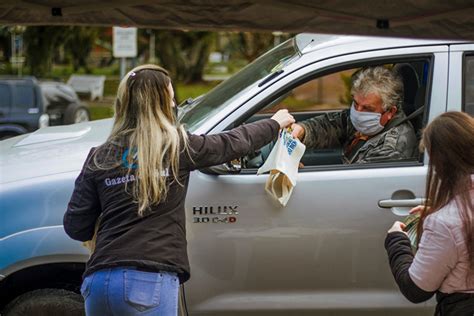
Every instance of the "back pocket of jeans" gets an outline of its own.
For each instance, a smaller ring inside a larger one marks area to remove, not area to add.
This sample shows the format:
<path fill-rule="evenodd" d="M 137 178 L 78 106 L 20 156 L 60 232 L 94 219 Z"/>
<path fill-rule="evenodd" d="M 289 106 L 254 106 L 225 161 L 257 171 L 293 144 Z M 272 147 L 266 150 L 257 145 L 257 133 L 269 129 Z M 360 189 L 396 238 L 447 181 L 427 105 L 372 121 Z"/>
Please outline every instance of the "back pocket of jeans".
<path fill-rule="evenodd" d="M 83 281 L 80 291 L 82 296 L 83 296 L 84 300 L 86 300 L 90 293 L 92 283 L 94 274 L 87 276 Z"/>
<path fill-rule="evenodd" d="M 148 272 L 133 270 L 124 270 L 124 291 L 125 301 L 130 305 L 139 311 L 142 312 L 158 306 L 160 302 L 160 292 L 163 276 L 159 273 Z"/>

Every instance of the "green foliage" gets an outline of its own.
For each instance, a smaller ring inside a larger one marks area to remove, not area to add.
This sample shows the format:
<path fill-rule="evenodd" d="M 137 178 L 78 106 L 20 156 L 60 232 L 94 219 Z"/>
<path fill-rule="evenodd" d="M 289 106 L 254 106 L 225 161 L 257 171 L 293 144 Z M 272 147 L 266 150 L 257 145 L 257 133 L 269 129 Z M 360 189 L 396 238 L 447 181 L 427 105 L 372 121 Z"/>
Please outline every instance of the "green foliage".
<path fill-rule="evenodd" d="M 215 82 L 211 82 L 196 84 L 177 84 L 176 87 L 176 94 L 178 103 L 180 103 L 186 99 L 189 98 L 195 98 L 201 95 L 206 93 L 218 84 L 219 82 L 213 81 Z"/>
<path fill-rule="evenodd" d="M 100 119 L 109 118 L 113 116 L 113 106 L 114 98 L 118 84 L 119 80 L 114 80 L 112 81 L 106 80 L 106 84 L 105 88 L 107 88 L 107 82 L 109 85 L 109 89 L 108 87 L 110 93 L 106 93 L 107 97 L 106 97 L 101 101 L 90 102 L 86 101 L 88 104 L 92 120 L 96 120 Z M 219 83 L 217 82 L 209 82 L 211 83 L 193 84 L 176 84 L 176 90 L 177 95 L 182 97 L 178 99 L 178 104 L 189 97 L 194 98 L 206 93 Z"/>
<path fill-rule="evenodd" d="M 109 96 L 114 96 L 116 95 L 118 86 L 120 82 L 120 79 L 117 77 L 112 77 L 114 78 L 108 77 L 107 78 L 104 83 L 104 95 Z"/>
<path fill-rule="evenodd" d="M 85 69 L 81 68 L 76 71 L 73 70 L 73 65 L 69 64 L 59 65 L 53 65 L 50 75 L 55 78 L 59 78 L 64 81 L 66 81 L 72 73 L 85 74 Z M 107 76 L 107 80 L 116 80 L 113 78 L 118 78 L 119 74 L 119 67 L 118 63 L 117 63 L 110 66 L 96 67 L 90 69 L 90 74 L 97 75 L 103 75 Z"/>
<path fill-rule="evenodd" d="M 177 81 L 187 83 L 202 81 L 203 72 L 209 56 L 211 48 L 215 40 L 215 33 L 209 32 L 193 32 L 171 31 L 160 31 L 156 33 L 156 39 L 157 43 L 156 48 L 158 57 L 164 67 L 171 72 L 172 77 Z"/>
<path fill-rule="evenodd" d="M 239 32 L 230 35 L 229 47 L 228 48 L 232 53 L 233 57 L 242 58 L 250 62 L 254 60 L 261 55 L 269 50 L 274 47 L 275 43 L 275 38 L 273 34 L 268 32 L 264 33 Z M 289 38 L 289 34 L 282 34 L 280 40 L 283 41 Z"/>
<path fill-rule="evenodd" d="M 345 89 L 344 94 L 340 96 L 339 100 L 341 104 L 350 104 L 352 101 L 351 89 L 352 85 L 352 76 L 347 74 L 341 73 L 340 77 L 344 84 Z"/>
<path fill-rule="evenodd" d="M 24 33 L 24 41 L 26 45 L 26 63 L 29 68 L 31 74 L 39 77 L 43 77 L 50 73 L 52 66 L 52 62 L 55 50 L 59 44 L 64 42 L 68 38 L 67 27 L 49 26 L 30 26 L 32 27 L 27 27 Z"/>
<path fill-rule="evenodd" d="M 92 105 L 89 105 L 89 109 L 91 118 L 91 120 L 96 120 L 108 118 L 112 117 L 114 113 L 113 112 L 113 106 L 111 105 L 107 106 L 99 105 L 90 104 Z"/>
<path fill-rule="evenodd" d="M 155 35 L 157 63 L 169 70 L 174 82 L 187 83 L 196 83 L 201 82 L 205 71 L 209 74 L 222 74 L 222 69 L 227 69 L 224 75 L 235 73 L 252 60 L 274 46 L 274 36 L 270 33 L 264 33 L 194 32 L 153 30 L 138 29 L 138 57 L 132 60 L 132 67 L 140 63 L 148 62 L 151 33 Z M 119 76 L 119 63 L 114 57 L 101 57 L 100 67 L 91 67 L 89 57 L 94 47 L 98 47 L 98 53 L 113 49 L 110 28 L 71 26 L 31 26 L 26 28 L 24 35 L 25 51 L 27 65 L 30 74 L 43 78 L 48 77 L 58 78 L 64 81 L 73 73 L 102 74 L 108 76 Z M 213 64 L 206 68 L 210 51 L 219 51 L 227 58 L 219 65 Z M 0 27 L 0 47 L 2 35 L 9 39 L 8 28 Z M 4 73 L 12 70 L 6 65 L 0 65 L 0 72 Z M 113 87 L 109 89 L 106 85 L 107 93 L 115 92 Z M 289 36 L 283 35 L 282 40 Z"/>
<path fill-rule="evenodd" d="M 91 52 L 94 44 L 98 37 L 99 33 L 99 29 L 94 27 L 70 26 L 67 30 L 66 40 L 64 46 L 66 52 L 70 54 L 72 58 L 73 67 L 73 71 L 76 72 L 82 67 L 86 73 L 91 73 L 91 69 L 89 68 L 87 63 L 87 59 Z"/>
<path fill-rule="evenodd" d="M 274 38 L 271 33 L 259 33 L 241 32 L 236 35 L 234 42 L 235 47 L 242 57 L 248 61 L 252 61 L 262 54 L 268 50 L 273 47 L 273 42 Z"/>
<path fill-rule="evenodd" d="M 24 40 L 26 47 L 26 62 L 31 74 L 40 77 L 50 76 L 52 73 L 53 58 L 57 55 L 60 47 L 64 47 L 65 54 L 69 56 L 72 61 L 72 71 L 68 73 L 76 72 L 82 67 L 87 74 L 92 72 L 87 63 L 87 59 L 99 34 L 99 29 L 93 27 L 71 26 L 31 26 L 26 28 L 24 35 Z M 66 75 L 66 69 L 63 69 L 62 75 Z"/>

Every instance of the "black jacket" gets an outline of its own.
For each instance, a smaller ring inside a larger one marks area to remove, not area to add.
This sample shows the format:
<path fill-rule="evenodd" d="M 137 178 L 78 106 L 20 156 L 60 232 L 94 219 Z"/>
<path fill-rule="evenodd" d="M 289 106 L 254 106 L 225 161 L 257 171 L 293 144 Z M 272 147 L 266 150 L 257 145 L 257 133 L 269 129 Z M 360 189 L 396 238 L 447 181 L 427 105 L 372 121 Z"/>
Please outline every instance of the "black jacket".
<path fill-rule="evenodd" d="M 179 162 L 179 185 L 170 175 L 168 196 L 165 201 L 155 206 L 141 218 L 137 213 L 137 206 L 129 193 L 125 192 L 125 183 L 132 184 L 136 180 L 133 174 L 126 176 L 128 168 L 121 166 L 108 170 L 99 170 L 93 167 L 91 158 L 94 153 L 92 149 L 75 183 L 75 187 L 64 218 L 64 229 L 71 238 L 82 241 L 90 240 L 94 233 L 94 226 L 100 214 L 101 218 L 95 250 L 87 264 L 84 276 L 100 269 L 121 266 L 130 266 L 152 271 L 164 270 L 178 273 L 181 283 L 190 278 L 185 227 L 185 211 L 184 206 L 190 171 L 196 169 L 220 164 L 252 153 L 278 136 L 279 125 L 275 120 L 267 119 L 254 123 L 248 124 L 220 134 L 201 136 L 188 134 L 189 144 L 189 153 L 182 152 Z M 126 148 L 117 148 L 117 157 L 111 157 L 119 160 Z"/>
<path fill-rule="evenodd" d="M 388 256 L 391 269 L 396 282 L 404 296 L 413 303 L 418 303 L 423 302 L 429 299 L 436 293 L 436 298 L 438 303 L 436 309 L 435 316 L 474 316 L 474 294 L 458 293 L 447 294 L 440 292 L 427 292 L 420 288 L 414 283 L 409 274 L 409 268 L 413 261 L 414 255 L 411 248 L 410 241 L 406 234 L 399 232 L 393 232 L 386 235 L 385 246 Z"/>

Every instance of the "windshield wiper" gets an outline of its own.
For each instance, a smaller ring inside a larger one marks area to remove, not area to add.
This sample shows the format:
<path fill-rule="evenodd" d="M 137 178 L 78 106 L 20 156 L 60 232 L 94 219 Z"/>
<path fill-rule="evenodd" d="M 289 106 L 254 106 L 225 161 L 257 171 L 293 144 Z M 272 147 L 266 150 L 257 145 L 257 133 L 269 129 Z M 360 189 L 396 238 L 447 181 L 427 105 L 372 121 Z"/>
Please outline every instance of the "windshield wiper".
<path fill-rule="evenodd" d="M 191 98 L 192 97 L 186 99 L 178 105 L 178 107 L 182 107 L 193 103 L 196 100 L 195 99 Z"/>
<path fill-rule="evenodd" d="M 182 102 L 178 105 L 178 120 L 179 120 L 187 113 L 192 109 L 193 109 L 198 102 L 195 102 L 201 99 L 204 95 L 204 94 L 201 95 L 195 98 L 188 98 Z"/>

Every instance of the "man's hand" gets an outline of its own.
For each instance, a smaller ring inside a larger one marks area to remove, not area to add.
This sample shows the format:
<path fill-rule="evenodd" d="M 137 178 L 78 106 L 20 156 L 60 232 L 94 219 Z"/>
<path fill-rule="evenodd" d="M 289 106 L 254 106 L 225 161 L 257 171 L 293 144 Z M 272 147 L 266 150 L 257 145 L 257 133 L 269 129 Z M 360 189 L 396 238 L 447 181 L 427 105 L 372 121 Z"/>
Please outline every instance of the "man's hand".
<path fill-rule="evenodd" d="M 303 139 L 305 135 L 305 131 L 303 127 L 300 125 L 296 123 L 291 125 L 292 133 L 291 135 L 295 138 L 297 138 L 300 140 L 302 140 Z"/>

